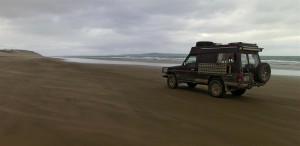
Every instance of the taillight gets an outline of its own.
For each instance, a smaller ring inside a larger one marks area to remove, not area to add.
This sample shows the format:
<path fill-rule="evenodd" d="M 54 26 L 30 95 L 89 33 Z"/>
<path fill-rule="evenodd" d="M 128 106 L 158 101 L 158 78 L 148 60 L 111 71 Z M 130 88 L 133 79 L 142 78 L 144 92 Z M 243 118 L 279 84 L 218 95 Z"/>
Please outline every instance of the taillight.
<path fill-rule="evenodd" d="M 237 82 L 242 82 L 242 73 L 240 71 L 237 75 Z"/>

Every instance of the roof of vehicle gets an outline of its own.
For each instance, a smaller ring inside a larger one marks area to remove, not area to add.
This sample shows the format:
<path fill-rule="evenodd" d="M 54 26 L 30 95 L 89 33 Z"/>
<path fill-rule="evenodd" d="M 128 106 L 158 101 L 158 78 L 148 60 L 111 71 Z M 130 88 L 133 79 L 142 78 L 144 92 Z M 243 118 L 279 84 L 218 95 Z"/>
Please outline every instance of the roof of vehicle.
<path fill-rule="evenodd" d="M 263 48 L 260 48 L 256 45 L 258 44 L 254 44 L 239 42 L 235 42 L 227 44 L 220 44 L 209 42 L 201 41 L 203 42 L 197 42 L 195 47 L 192 47 L 190 53 L 191 54 L 208 53 L 217 53 L 221 52 L 226 53 L 236 52 L 245 51 L 250 51 L 261 52 Z"/>

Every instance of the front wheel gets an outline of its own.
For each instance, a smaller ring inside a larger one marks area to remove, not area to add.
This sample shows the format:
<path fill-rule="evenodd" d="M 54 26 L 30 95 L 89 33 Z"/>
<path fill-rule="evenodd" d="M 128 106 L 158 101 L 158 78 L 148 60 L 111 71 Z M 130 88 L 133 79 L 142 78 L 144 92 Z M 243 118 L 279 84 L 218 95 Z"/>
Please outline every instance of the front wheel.
<path fill-rule="evenodd" d="M 234 91 L 231 91 L 232 95 L 237 96 L 242 96 L 246 91 L 246 89 L 238 89 Z"/>
<path fill-rule="evenodd" d="M 173 74 L 172 74 L 168 76 L 167 83 L 169 88 L 174 89 L 178 87 L 178 84 L 176 76 Z"/>
<path fill-rule="evenodd" d="M 222 81 L 217 79 L 212 79 L 209 84 L 208 89 L 211 96 L 219 98 L 225 95 L 225 87 Z"/>

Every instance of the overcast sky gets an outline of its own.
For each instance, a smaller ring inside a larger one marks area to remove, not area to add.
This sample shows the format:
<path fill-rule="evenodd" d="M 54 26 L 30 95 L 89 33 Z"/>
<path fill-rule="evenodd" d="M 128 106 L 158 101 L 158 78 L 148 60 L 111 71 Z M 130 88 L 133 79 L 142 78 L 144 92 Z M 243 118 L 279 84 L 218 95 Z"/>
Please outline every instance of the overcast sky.
<path fill-rule="evenodd" d="M 237 42 L 239 41 L 251 43 L 256 43 L 261 47 L 265 48 L 261 55 L 293 55 L 300 56 L 300 0 L 294 0 L 182 0 L 0 0 L 0 49 L 23 49 L 35 51 L 46 56 L 69 55 L 101 55 L 124 54 L 157 52 L 162 53 L 188 53 L 190 49 L 198 41 L 206 40 L 221 43 Z"/>

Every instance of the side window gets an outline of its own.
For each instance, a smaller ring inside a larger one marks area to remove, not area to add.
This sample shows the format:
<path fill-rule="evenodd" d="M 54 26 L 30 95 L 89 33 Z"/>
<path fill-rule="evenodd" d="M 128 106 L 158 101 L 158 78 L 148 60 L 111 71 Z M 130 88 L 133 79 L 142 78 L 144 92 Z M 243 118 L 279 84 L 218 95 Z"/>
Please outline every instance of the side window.
<path fill-rule="evenodd" d="M 235 57 L 234 53 L 220 53 L 218 54 L 217 63 L 234 63 L 235 59 Z"/>
<path fill-rule="evenodd" d="M 196 62 L 197 58 L 196 56 L 190 56 L 185 60 L 184 65 L 184 66 L 191 67 L 195 67 Z"/>

